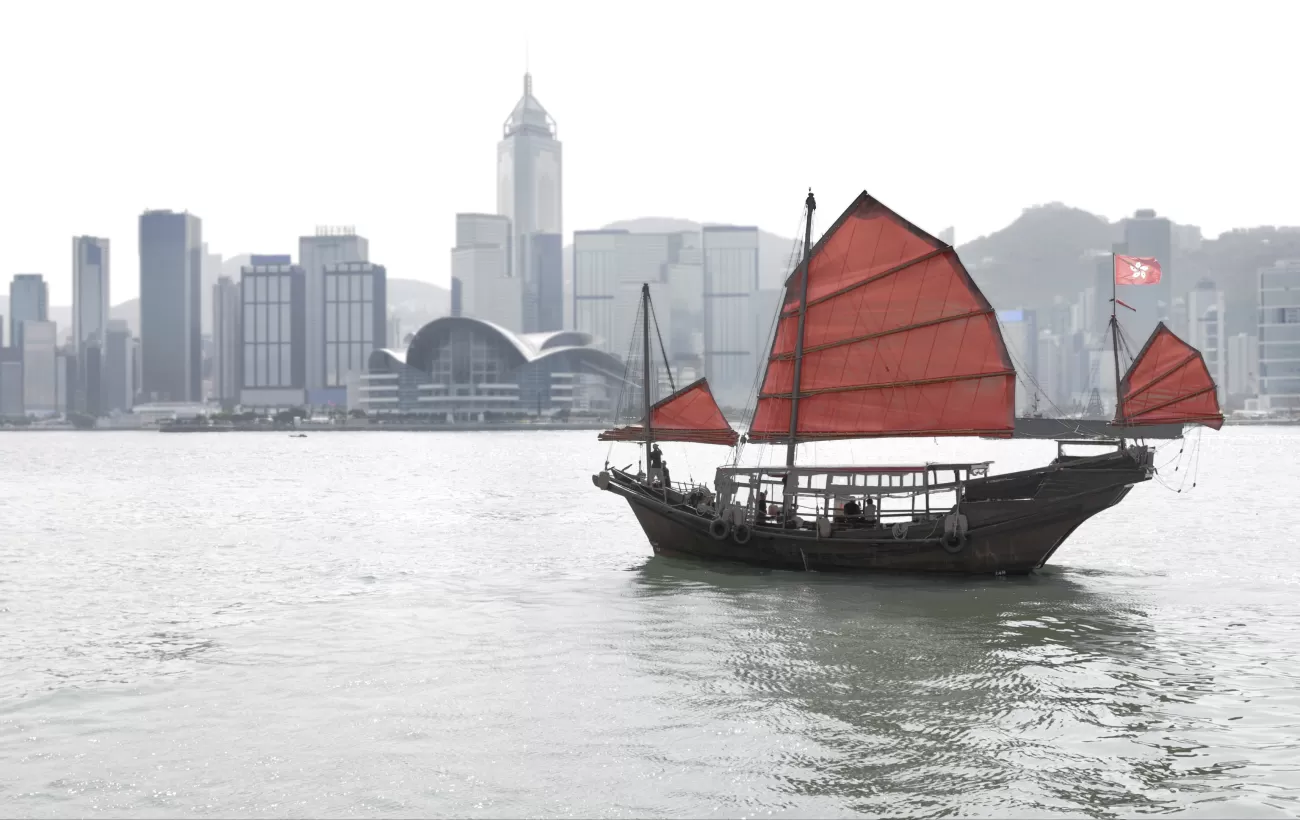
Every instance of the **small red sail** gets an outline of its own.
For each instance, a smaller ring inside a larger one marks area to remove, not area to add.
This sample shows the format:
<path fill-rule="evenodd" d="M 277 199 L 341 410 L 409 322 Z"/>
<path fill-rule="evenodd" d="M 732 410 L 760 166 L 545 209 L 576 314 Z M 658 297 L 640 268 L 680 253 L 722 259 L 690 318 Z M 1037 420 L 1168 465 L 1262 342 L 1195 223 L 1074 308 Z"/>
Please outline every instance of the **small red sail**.
<path fill-rule="evenodd" d="M 653 405 L 651 411 L 652 436 L 655 441 L 672 441 L 735 446 L 739 435 L 730 427 L 712 394 L 706 379 L 701 378 Z M 598 436 L 600 441 L 645 441 L 644 425 L 629 425 L 605 431 Z"/>
<path fill-rule="evenodd" d="M 1216 394 L 1216 387 L 1201 353 L 1178 337 L 1161 321 L 1141 350 L 1121 382 L 1121 397 L 1116 422 L 1126 426 L 1139 426 L 1178 423 L 1199 423 L 1218 431 L 1224 422 Z"/>
<path fill-rule="evenodd" d="M 920 230 L 864 191 L 815 246 L 811 255 L 796 437 L 800 440 L 902 436 L 965 436 L 1010 437 L 1014 429 L 1015 372 L 992 309 L 950 246 Z M 803 265 L 790 278 L 749 437 L 756 442 L 788 440 Z"/>

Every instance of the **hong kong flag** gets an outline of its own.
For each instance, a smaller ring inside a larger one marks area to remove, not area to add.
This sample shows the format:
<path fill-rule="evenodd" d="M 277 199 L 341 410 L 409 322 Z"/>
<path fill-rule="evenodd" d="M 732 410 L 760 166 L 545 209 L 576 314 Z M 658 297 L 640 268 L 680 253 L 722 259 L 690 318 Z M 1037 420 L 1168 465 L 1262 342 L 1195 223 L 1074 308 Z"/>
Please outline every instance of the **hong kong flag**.
<path fill-rule="evenodd" d="M 1147 285 L 1159 283 L 1161 276 L 1161 265 L 1155 257 L 1135 257 L 1116 254 L 1114 258 L 1114 269 L 1115 283 L 1119 285 Z"/>

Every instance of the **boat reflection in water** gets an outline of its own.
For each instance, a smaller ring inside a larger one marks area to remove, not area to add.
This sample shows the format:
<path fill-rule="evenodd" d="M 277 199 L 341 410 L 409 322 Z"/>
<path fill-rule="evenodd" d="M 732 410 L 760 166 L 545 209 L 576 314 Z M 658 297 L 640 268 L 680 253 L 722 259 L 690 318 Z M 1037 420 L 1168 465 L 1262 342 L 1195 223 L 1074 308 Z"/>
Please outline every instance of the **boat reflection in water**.
<path fill-rule="evenodd" d="M 686 705 L 708 714 L 711 727 L 722 711 L 737 731 L 752 735 L 746 747 L 766 750 L 756 760 L 736 761 L 736 779 L 777 780 L 790 802 L 728 807 L 722 811 L 792 808 L 812 812 L 905 816 L 1086 814 L 1094 816 L 1186 806 L 1190 795 L 1227 776 L 1236 763 L 1196 759 L 1197 742 L 1179 739 L 1205 729 L 1196 702 L 1221 695 L 1224 687 L 1163 649 L 1145 609 L 1122 597 L 1094 592 L 1092 586 L 1117 581 L 1063 569 L 1018 579 L 841 575 L 708 567 L 678 559 L 653 558 L 632 572 L 633 595 L 661 600 L 636 652 L 645 674 L 670 678 Z M 688 745 L 701 755 L 727 753 L 694 736 Z"/>

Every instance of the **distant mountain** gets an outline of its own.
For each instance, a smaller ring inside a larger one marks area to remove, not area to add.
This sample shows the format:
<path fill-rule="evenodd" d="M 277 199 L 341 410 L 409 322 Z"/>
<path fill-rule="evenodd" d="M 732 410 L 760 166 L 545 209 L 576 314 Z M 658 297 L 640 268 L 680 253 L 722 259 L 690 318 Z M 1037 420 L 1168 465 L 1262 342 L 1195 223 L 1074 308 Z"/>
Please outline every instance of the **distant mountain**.
<path fill-rule="evenodd" d="M 396 278 L 388 280 L 388 308 L 390 315 L 396 316 L 400 322 L 403 336 L 416 331 L 429 321 L 450 314 L 450 291 L 446 288 L 422 281 Z M 390 346 L 401 346 L 401 340 L 389 339 Z"/>
<path fill-rule="evenodd" d="M 1027 208 L 1013 223 L 998 231 L 958 246 L 959 256 L 994 307 L 1047 309 L 1057 294 L 1071 302 L 1077 293 L 1096 282 L 1096 260 L 1089 252 L 1107 251 L 1119 237 L 1119 228 L 1103 218 L 1079 209 L 1054 203 Z"/>
<path fill-rule="evenodd" d="M 1089 252 L 1108 252 L 1115 242 L 1123 241 L 1122 225 L 1082 210 L 1055 203 L 1027 208 L 1018 219 L 1004 229 L 959 246 L 958 251 L 973 277 L 995 307 L 1048 310 L 1058 294 L 1071 303 L 1080 291 L 1096 282 L 1096 259 Z M 1225 294 L 1226 334 L 1257 333 L 1258 270 L 1281 259 L 1300 259 L 1300 227 L 1258 227 L 1229 231 L 1214 239 L 1180 247 L 1176 241 L 1171 260 L 1162 260 L 1171 277 L 1173 298 L 1184 298 L 1201 280 L 1209 279 Z M 1174 226 L 1176 232 L 1188 226 Z"/>
<path fill-rule="evenodd" d="M 110 308 L 110 318 L 117 320 L 125 320 L 132 333 L 138 335 L 140 326 L 139 319 L 139 300 L 138 299 L 131 299 Z"/>

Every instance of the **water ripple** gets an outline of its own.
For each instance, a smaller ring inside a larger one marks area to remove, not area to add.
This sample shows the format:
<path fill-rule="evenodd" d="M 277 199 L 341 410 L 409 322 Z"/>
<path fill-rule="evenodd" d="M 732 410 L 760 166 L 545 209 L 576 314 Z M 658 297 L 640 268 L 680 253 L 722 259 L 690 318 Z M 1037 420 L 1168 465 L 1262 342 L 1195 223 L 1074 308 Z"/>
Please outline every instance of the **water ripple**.
<path fill-rule="evenodd" d="M 0 484 L 7 529 L 0 561 L 0 805 L 19 816 L 733 816 L 1104 817 L 1155 814 L 1270 817 L 1300 814 L 1300 571 L 1278 562 L 1274 533 L 1300 526 L 1300 509 L 1277 496 L 1300 449 L 1300 431 L 1227 431 L 1203 441 L 1200 499 L 1148 485 L 1077 532 L 1049 571 L 1026 579 L 843 578 L 653 559 L 627 508 L 593 491 L 588 477 L 605 453 L 587 434 L 406 434 L 314 437 L 0 434 L 0 460 L 24 481 Z M 995 459 L 1007 470 L 1050 458 L 1050 443 L 880 442 L 873 459 Z M 716 455 L 698 447 L 673 462 L 706 465 Z"/>

